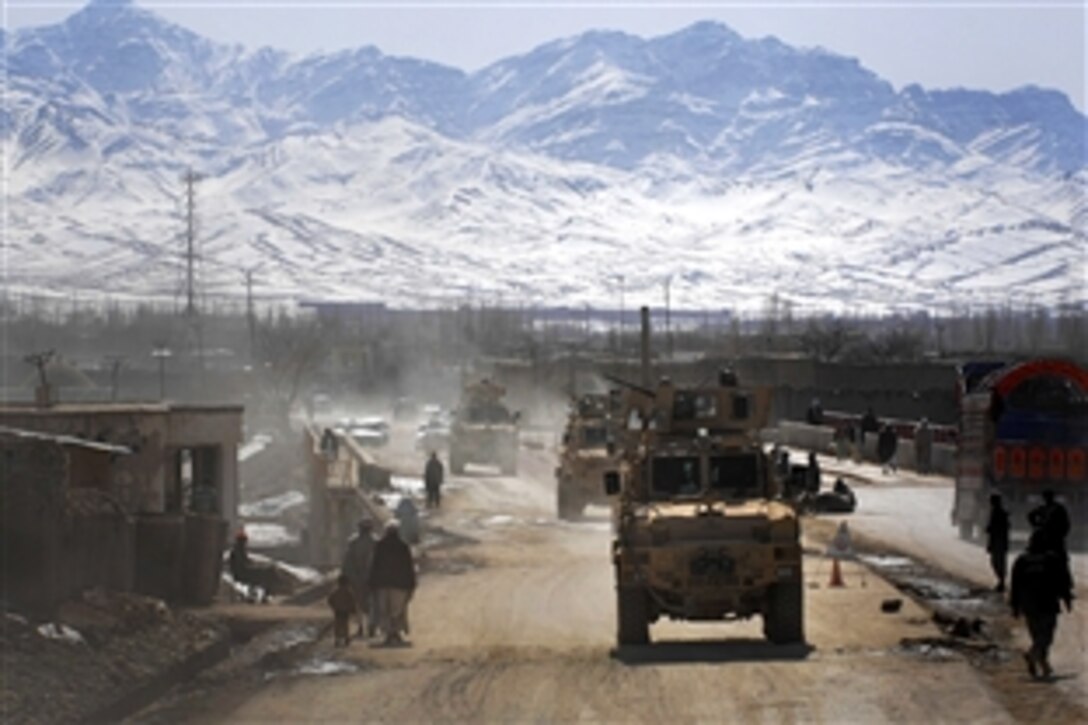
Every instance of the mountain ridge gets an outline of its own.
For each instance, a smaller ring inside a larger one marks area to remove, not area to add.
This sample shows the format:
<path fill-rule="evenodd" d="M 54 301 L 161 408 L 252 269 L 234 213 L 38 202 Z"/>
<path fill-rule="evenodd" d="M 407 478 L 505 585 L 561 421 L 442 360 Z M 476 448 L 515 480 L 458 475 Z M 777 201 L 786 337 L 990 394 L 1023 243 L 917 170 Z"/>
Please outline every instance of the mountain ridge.
<path fill-rule="evenodd" d="M 5 34 L 9 100 L 0 117 L 0 134 L 13 171 L 9 230 L 15 261 L 6 272 L 8 283 L 26 290 L 51 281 L 132 295 L 159 293 L 178 270 L 172 244 L 178 227 L 178 178 L 186 167 L 199 169 L 216 200 L 203 210 L 207 279 L 270 258 L 269 288 L 286 297 L 317 289 L 343 297 L 370 263 L 391 279 L 390 297 L 410 298 L 426 286 L 456 299 L 474 289 L 584 301 L 605 297 L 621 273 L 635 294 L 675 275 L 681 298 L 748 305 L 773 292 L 792 296 L 814 309 L 996 303 L 1003 296 L 1049 304 L 1083 300 L 1085 139 L 1088 120 L 1058 91 L 1028 87 L 1006 93 L 907 86 L 899 91 L 856 60 L 821 49 L 795 49 L 774 38 L 747 40 L 723 24 L 706 21 L 651 39 L 614 31 L 593 31 L 549 42 L 471 73 L 428 61 L 386 55 L 373 46 L 305 56 L 214 43 L 128 1 L 97 0 L 57 25 Z M 749 248 L 762 279 L 731 271 L 720 257 Z M 43 249 L 80 264 L 50 277 Z M 898 288 L 880 283 L 880 259 L 892 260 Z M 354 273 L 324 284 L 337 260 Z M 823 299 L 804 288 L 818 278 L 830 291 Z M 913 208 L 919 198 L 932 206 L 928 218 Z M 417 262 L 429 254 L 441 261 L 434 270 Z M 853 246 L 866 267 L 835 246 Z M 132 271 L 129 279 L 110 274 L 111 265 Z M 96 248 L 104 254 L 105 267 L 86 255 Z M 51 209 L 67 209 L 61 221 L 50 218 Z"/>

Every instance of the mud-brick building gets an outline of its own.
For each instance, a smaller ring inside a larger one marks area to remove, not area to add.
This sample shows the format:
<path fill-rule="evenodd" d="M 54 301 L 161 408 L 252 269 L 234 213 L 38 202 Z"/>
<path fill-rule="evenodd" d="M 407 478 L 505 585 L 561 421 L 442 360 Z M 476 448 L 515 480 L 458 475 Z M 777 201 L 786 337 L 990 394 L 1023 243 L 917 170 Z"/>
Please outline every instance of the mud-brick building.
<path fill-rule="evenodd" d="M 177 513 L 192 512 L 218 515 L 234 525 L 238 500 L 238 474 L 237 451 L 242 439 L 243 407 L 188 405 L 165 402 L 132 404 L 125 403 L 59 404 L 46 407 L 17 404 L 0 405 L 0 426 L 75 438 L 127 448 L 132 453 L 114 462 L 107 489 L 131 513 Z"/>
<path fill-rule="evenodd" d="M 216 592 L 227 533 L 237 520 L 238 486 L 237 451 L 242 438 L 243 409 L 239 406 L 200 406 L 165 403 L 139 404 L 73 404 L 40 405 L 0 404 L 0 514 L 3 518 L 0 540 L 9 563 L 18 558 L 14 570 L 9 566 L 4 588 L 13 592 L 12 598 L 41 609 L 90 586 L 131 589 L 174 601 L 209 602 Z"/>
<path fill-rule="evenodd" d="M 114 463 L 131 452 L 127 448 L 62 436 L 0 427 L 0 546 L 4 553 L 5 567 L 0 583 L 0 597 L 7 603 L 47 617 L 55 604 L 89 587 L 100 586 L 125 591 L 133 589 L 133 526 L 130 518 L 106 492 Z"/>

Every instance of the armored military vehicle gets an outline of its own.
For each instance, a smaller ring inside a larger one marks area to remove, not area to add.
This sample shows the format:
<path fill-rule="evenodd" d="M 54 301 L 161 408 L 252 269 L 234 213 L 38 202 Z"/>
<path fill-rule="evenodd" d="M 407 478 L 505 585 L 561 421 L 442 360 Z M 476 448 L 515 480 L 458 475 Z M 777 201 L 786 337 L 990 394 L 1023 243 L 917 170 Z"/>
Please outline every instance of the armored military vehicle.
<path fill-rule="evenodd" d="M 465 386 L 449 432 L 449 462 L 452 473 L 461 474 L 468 463 L 497 465 L 504 475 L 516 475 L 519 433 L 518 426 L 518 414 L 510 411 L 502 402 L 506 392 L 504 387 L 487 379 Z"/>
<path fill-rule="evenodd" d="M 762 616 L 765 637 L 778 644 L 804 641 L 802 559 L 797 515 L 789 505 L 777 499 L 776 482 L 758 437 L 770 410 L 770 390 L 738 388 L 735 377 L 726 371 L 714 386 L 682 389 L 663 381 L 655 390 L 631 386 L 624 392 L 621 469 L 604 475 L 605 493 L 615 497 L 613 559 L 616 580 L 618 645 L 647 644 L 650 624 L 662 617 L 683 620 L 720 621 Z"/>
<path fill-rule="evenodd" d="M 618 403 L 618 396 L 609 394 L 586 394 L 572 401 L 559 455 L 559 464 L 555 471 L 557 483 L 557 512 L 560 519 L 569 520 L 579 517 L 587 504 L 608 504 L 608 498 L 602 493 L 601 484 L 604 473 L 617 469 L 618 458 L 614 429 L 618 422 L 612 414 Z"/>

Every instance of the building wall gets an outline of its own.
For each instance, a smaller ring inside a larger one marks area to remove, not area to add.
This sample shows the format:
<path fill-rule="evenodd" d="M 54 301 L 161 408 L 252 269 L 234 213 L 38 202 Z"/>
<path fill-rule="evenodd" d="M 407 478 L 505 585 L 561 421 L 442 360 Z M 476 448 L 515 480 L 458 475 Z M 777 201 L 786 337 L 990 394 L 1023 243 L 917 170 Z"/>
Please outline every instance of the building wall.
<path fill-rule="evenodd" d="M 110 485 L 111 492 L 130 513 L 161 511 L 163 506 L 163 465 L 162 448 L 168 432 L 165 409 L 125 407 L 111 410 L 106 405 L 66 410 L 59 406 L 51 409 L 12 407 L 0 410 L 0 424 L 23 429 L 76 437 L 91 441 L 105 442 L 128 447 L 133 453 L 119 459 L 113 467 L 113 475 Z"/>
<path fill-rule="evenodd" d="M 133 588 L 133 522 L 108 495 L 95 488 L 74 488 L 68 484 L 70 476 L 75 470 L 70 453 L 74 450 L 52 442 L 0 439 L 0 548 L 5 552 L 6 572 L 0 583 L 0 597 L 32 615 L 45 619 L 50 618 L 56 605 L 88 588 L 100 586 L 123 591 Z M 110 453 L 81 451 L 79 458 L 85 463 L 92 459 L 93 469 L 109 465 Z"/>
<path fill-rule="evenodd" d="M 0 409 L 0 425 L 122 445 L 130 448 L 133 454 L 120 457 L 109 465 L 112 475 L 108 488 L 130 514 L 161 513 L 167 509 L 167 489 L 174 485 L 176 452 L 185 448 L 213 447 L 218 449 L 218 513 L 233 525 L 237 518 L 238 490 L 237 452 L 242 436 L 243 408 L 235 406 L 212 407 L 152 405 L 101 405 L 91 406 L 58 406 L 46 409 L 12 406 Z M 95 485 L 97 473 L 88 470 L 78 483 Z"/>

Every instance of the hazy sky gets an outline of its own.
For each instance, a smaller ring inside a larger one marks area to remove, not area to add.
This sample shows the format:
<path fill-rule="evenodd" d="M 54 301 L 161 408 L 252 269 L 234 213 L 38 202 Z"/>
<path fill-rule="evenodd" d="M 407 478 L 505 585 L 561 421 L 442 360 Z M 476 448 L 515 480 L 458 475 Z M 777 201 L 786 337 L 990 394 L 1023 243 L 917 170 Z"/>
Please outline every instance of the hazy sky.
<path fill-rule="evenodd" d="M 746 37 L 773 35 L 792 45 L 820 47 L 856 58 L 899 88 L 914 81 L 928 88 L 966 87 L 1002 91 L 1029 84 L 1061 89 L 1084 112 L 1086 91 L 1086 0 L 993 1 L 965 0 L 828 0 L 753 0 L 733 2 L 653 2 L 594 0 L 587 2 L 540 2 L 479 0 L 472 2 L 427 1 L 279 0 L 137 0 L 137 4 L 213 39 L 254 47 L 267 45 L 300 53 L 373 45 L 390 54 L 415 56 L 472 71 L 505 56 L 526 52 L 541 43 L 594 28 L 618 29 L 642 36 L 662 35 L 702 19 L 721 20 Z M 44 0 L 0 0 L 7 28 L 57 22 L 85 3 Z"/>

